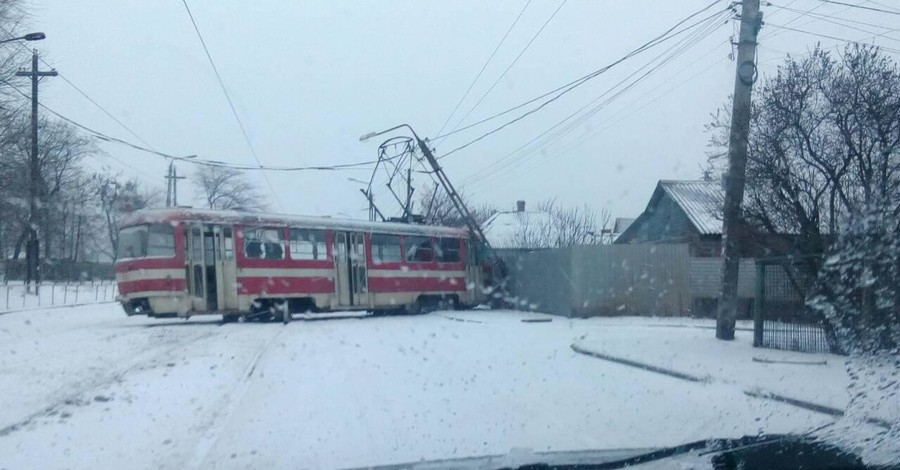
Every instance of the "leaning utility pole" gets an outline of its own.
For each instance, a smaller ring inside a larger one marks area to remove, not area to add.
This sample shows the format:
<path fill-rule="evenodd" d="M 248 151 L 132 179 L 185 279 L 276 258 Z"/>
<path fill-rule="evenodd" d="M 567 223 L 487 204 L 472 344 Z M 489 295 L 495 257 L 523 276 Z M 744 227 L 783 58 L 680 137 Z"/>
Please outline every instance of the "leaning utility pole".
<path fill-rule="evenodd" d="M 26 282 L 27 290 L 31 290 L 31 283 L 34 282 L 34 293 L 38 294 L 40 279 L 40 266 L 39 262 L 40 250 L 37 230 L 38 220 L 40 181 L 39 175 L 38 148 L 38 84 L 41 77 L 58 75 L 56 71 L 38 71 L 38 55 L 35 49 L 33 53 L 31 71 L 19 71 L 15 75 L 31 77 L 32 83 L 32 93 L 31 138 L 32 142 L 29 169 L 29 216 L 28 239 L 26 246 Z"/>
<path fill-rule="evenodd" d="M 740 256 L 738 241 L 739 234 L 743 227 L 741 208 L 744 192 L 749 129 L 751 113 L 751 90 L 757 76 L 755 60 L 758 33 L 762 23 L 762 15 L 759 10 L 759 0 L 743 0 L 740 17 L 741 21 L 733 99 L 728 155 L 728 167 L 724 182 L 725 186 L 725 198 L 723 212 L 722 247 L 722 285 L 717 314 L 716 337 L 723 340 L 733 340 L 738 306 L 738 298 L 737 294 Z"/>

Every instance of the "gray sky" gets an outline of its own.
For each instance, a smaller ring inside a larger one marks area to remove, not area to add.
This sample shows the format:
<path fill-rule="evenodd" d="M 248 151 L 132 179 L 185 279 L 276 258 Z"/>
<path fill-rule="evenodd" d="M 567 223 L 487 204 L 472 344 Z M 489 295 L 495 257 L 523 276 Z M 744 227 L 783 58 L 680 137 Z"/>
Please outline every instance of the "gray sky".
<path fill-rule="evenodd" d="M 325 165 L 373 160 L 380 138 L 362 145 L 357 138 L 364 133 L 410 122 L 423 137 L 435 135 L 526 1 L 230 1 L 188 0 L 191 9 L 263 165 Z M 516 199 L 536 201 L 555 196 L 563 203 L 607 208 L 616 216 L 636 216 L 642 211 L 658 179 L 698 179 L 708 137 L 703 130 L 712 113 L 727 100 L 733 86 L 734 64 L 728 57 L 735 21 L 723 24 L 554 143 L 505 159 L 509 167 L 484 169 L 605 92 L 667 49 L 669 42 L 625 62 L 523 120 L 442 160 L 449 178 L 477 202 L 512 208 Z M 255 164 L 180 0 L 35 0 L 30 4 L 31 28 L 48 34 L 37 46 L 47 61 L 155 148 L 163 152 L 245 164 Z M 464 122 L 471 123 L 542 94 L 612 62 L 704 6 L 712 0 L 569 0 L 500 82 Z M 287 213 L 367 216 L 360 186 L 347 178 L 368 179 L 368 169 L 336 172 L 268 173 L 270 184 L 279 194 L 269 209 Z M 777 6 L 896 28 L 898 17 L 811 0 L 781 0 L 763 8 L 768 23 L 871 43 L 874 34 L 833 24 L 834 18 L 806 16 Z M 560 5 L 560 1 L 533 0 L 452 121 L 450 128 L 472 107 Z M 58 77 L 44 81 L 41 101 L 64 115 L 103 133 L 141 143 Z M 101 143 L 105 154 L 92 163 L 164 187 L 165 159 L 110 143 Z M 761 74 L 771 73 L 785 52 L 804 53 L 818 41 L 832 47 L 839 42 L 766 25 L 761 32 L 759 58 Z M 437 143 L 437 155 L 447 152 L 517 115 L 513 113 Z M 875 38 L 874 43 L 900 49 L 900 32 Z M 896 1 L 852 2 L 899 9 Z M 269 186 L 257 172 L 252 178 L 271 199 Z M 188 179 L 178 189 L 184 197 L 194 193 Z M 854 27 L 884 34 L 885 30 L 853 22 Z M 180 164 L 179 171 L 189 173 L 192 165 Z M 384 195 L 379 202 L 392 209 Z M 726 7 L 720 2 L 708 12 Z M 424 185 L 428 175 L 417 176 Z"/>

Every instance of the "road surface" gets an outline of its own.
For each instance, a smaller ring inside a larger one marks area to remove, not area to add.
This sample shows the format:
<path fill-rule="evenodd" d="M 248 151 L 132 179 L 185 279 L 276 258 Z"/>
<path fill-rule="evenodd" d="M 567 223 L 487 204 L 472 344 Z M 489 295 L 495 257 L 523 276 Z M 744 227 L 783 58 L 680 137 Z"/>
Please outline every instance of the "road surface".
<path fill-rule="evenodd" d="M 733 437 L 760 432 L 804 431 L 830 421 L 827 416 L 744 395 L 739 388 L 721 384 L 694 384 L 573 353 L 569 345 L 588 335 L 609 332 L 602 321 L 555 318 L 550 322 L 521 322 L 539 315 L 513 312 L 440 312 L 419 316 L 376 317 L 276 323 L 221 324 L 218 317 L 196 317 L 188 321 L 126 317 L 115 303 L 0 315 L 0 468 L 336 468 L 504 453 L 526 448 L 534 451 L 627 448 L 672 445 L 708 437 Z"/>

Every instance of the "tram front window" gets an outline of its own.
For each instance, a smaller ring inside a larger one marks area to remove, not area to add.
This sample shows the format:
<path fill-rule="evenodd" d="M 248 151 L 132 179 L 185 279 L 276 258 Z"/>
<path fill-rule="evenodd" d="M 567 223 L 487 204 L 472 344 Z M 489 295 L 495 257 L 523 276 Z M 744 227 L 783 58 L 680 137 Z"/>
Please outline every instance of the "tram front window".
<path fill-rule="evenodd" d="M 123 228 L 119 233 L 117 252 L 117 259 L 156 257 L 173 257 L 175 253 L 174 228 L 166 224 L 147 224 Z"/>

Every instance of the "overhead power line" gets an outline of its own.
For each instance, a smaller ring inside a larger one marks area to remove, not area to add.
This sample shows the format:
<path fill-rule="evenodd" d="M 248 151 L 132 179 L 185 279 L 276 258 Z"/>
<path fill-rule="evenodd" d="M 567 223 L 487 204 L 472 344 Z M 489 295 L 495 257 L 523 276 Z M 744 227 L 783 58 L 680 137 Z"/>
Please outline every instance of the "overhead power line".
<path fill-rule="evenodd" d="M 562 139 L 642 81 L 704 39 L 724 24 L 719 22 L 727 13 L 721 11 L 718 17 L 709 18 L 704 26 L 655 57 L 591 101 L 572 113 L 568 115 L 546 130 L 500 159 L 483 168 L 480 172 L 469 177 L 465 181 L 480 183 L 507 169 L 517 166 L 537 155 L 540 150 Z M 581 113 L 611 93 L 613 94 L 586 112 Z M 544 141 L 524 151 L 528 147 L 544 138 Z M 719 42 L 715 47 L 722 45 L 727 41 Z M 550 136 L 555 129 L 559 130 Z M 691 63 L 693 66 L 699 59 Z M 676 75 L 685 69 L 681 69 Z"/>
<path fill-rule="evenodd" d="M 833 4 L 845 6 L 853 8 L 868 10 L 883 13 L 900 16 L 900 12 L 896 11 L 879 8 L 871 7 L 858 4 L 847 3 L 835 0 L 819 0 L 820 2 Z"/>
<path fill-rule="evenodd" d="M 153 146 L 145 140 L 133 130 L 90 96 L 61 72 L 57 71 L 58 77 L 70 86 L 83 97 L 130 134 L 145 145 L 152 148 Z M 48 67 L 55 69 L 43 56 L 39 56 L 39 61 Z M 24 51 L 28 52 L 28 47 L 20 42 L 15 42 L 15 44 Z M 0 25 L 0 30 L 9 36 L 13 36 L 12 32 Z"/>
<path fill-rule="evenodd" d="M 486 61 L 469 85 L 466 90 L 442 125 L 437 134 L 441 134 L 472 89 L 505 41 L 528 7 L 531 4 L 532 0 L 528 0 L 507 30 Z"/>
<path fill-rule="evenodd" d="M 499 83 L 530 47 L 548 25 L 567 2 L 567 0 L 563 0 L 560 4 L 547 20 L 543 24 L 514 59 L 478 100 L 469 110 L 457 123 L 455 127 L 459 127 L 484 100 Z"/>
<path fill-rule="evenodd" d="M 214 160 L 194 158 L 196 156 L 178 156 L 142 146 L 126 140 L 103 133 L 76 121 L 39 102 L 40 107 L 60 119 L 90 134 L 97 139 L 127 146 L 133 149 L 168 159 L 199 165 L 224 167 L 240 170 L 280 171 L 289 172 L 325 170 L 323 171 L 358 169 L 371 169 L 366 167 L 376 164 L 377 160 L 350 163 L 327 165 L 299 166 L 242 165 Z M 12 83 L 4 79 L 0 80 L 23 97 L 30 98 L 28 94 Z"/>
<path fill-rule="evenodd" d="M 724 9 L 716 12 L 674 33 L 671 33 L 681 25 L 715 5 L 719 1 L 716 1 L 680 21 L 660 35 L 652 39 L 646 43 L 606 66 L 573 82 L 566 86 L 562 87 L 561 91 L 554 96 L 546 100 L 539 105 L 527 111 L 515 118 L 443 154 L 440 158 L 444 158 L 506 128 L 511 125 L 539 111 L 572 90 L 630 58 L 643 52 L 701 24 L 731 9 Z"/>
<path fill-rule="evenodd" d="M 182 0 L 184 6 L 211 66 L 222 91 L 228 103 L 234 117 L 240 129 L 246 143 L 257 164 L 262 167 L 261 161 L 254 147 L 243 123 L 238 113 L 231 97 L 226 87 L 219 71 L 213 59 L 195 19 L 186 0 Z M 280 206 L 278 195 L 267 176 L 262 174 L 277 204 Z"/>
<path fill-rule="evenodd" d="M 552 95 L 559 93 L 554 100 L 578 86 L 604 73 L 615 66 L 657 44 L 666 41 L 690 28 L 686 28 L 676 33 L 669 35 L 673 31 L 683 24 L 715 5 L 720 0 L 716 0 L 705 7 L 677 23 L 666 31 L 617 60 L 603 67 L 531 99 L 468 125 L 432 138 L 437 139 L 449 136 L 464 131 L 505 115 Z M 715 14 L 721 13 L 724 9 Z"/>
<path fill-rule="evenodd" d="M 790 27 L 780 25 L 771 23 L 767 23 L 767 26 L 801 33 L 820 37 L 839 41 L 851 44 L 873 47 L 889 52 L 900 54 L 900 50 L 879 45 L 870 44 L 862 42 L 839 37 Z"/>

